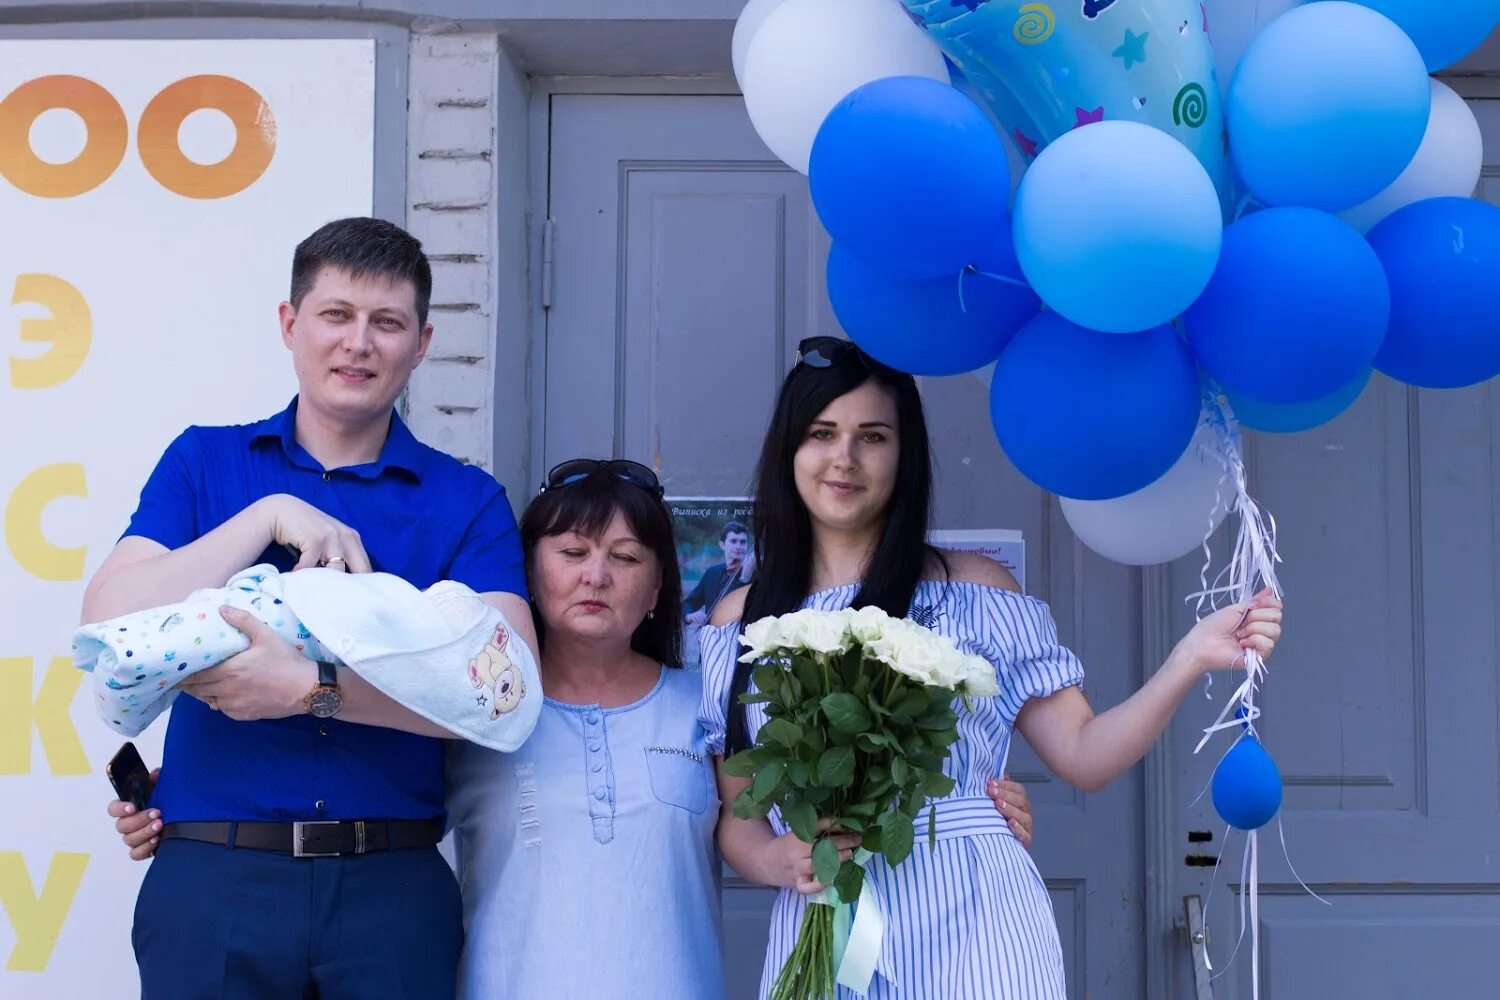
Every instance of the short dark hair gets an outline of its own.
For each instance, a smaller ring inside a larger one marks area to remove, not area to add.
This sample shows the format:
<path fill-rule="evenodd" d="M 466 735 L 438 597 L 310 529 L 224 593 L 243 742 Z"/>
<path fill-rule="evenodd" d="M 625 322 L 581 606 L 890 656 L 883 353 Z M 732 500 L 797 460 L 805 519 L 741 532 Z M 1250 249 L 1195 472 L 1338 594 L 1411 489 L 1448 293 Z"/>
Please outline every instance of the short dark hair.
<path fill-rule="evenodd" d="M 346 272 L 356 279 L 382 278 L 394 283 L 410 281 L 415 289 L 415 302 L 419 327 L 426 325 L 431 300 L 432 278 L 430 263 L 418 240 L 400 227 L 384 220 L 366 217 L 350 217 L 327 223 L 299 243 L 294 252 L 289 301 L 298 308 L 324 268 L 332 267 Z"/>
<path fill-rule="evenodd" d="M 719 536 L 720 543 L 725 541 L 730 534 L 736 533 L 749 535 L 749 528 L 743 523 L 737 520 L 732 519 L 725 522 L 721 529 Z"/>
<path fill-rule="evenodd" d="M 656 495 L 601 468 L 580 481 L 543 492 L 528 505 L 519 522 L 528 571 L 538 544 L 543 538 L 570 532 L 597 539 L 608 528 L 616 513 L 622 514 L 637 539 L 655 554 L 661 573 L 661 585 L 654 613 L 643 620 L 632 635 L 631 649 L 668 667 L 680 667 L 683 620 L 681 578 L 671 517 L 666 504 Z M 534 602 L 531 606 L 539 644 L 545 645 L 545 625 Z"/>
<path fill-rule="evenodd" d="M 927 544 L 933 485 L 932 457 L 922 401 L 913 377 L 880 363 L 855 347 L 845 359 L 827 368 L 796 364 L 783 379 L 759 458 L 754 499 L 757 570 L 745 600 L 741 620 L 746 623 L 795 611 L 809 597 L 812 569 L 812 527 L 809 512 L 795 485 L 794 460 L 814 419 L 831 403 L 870 381 L 894 395 L 899 443 L 895 488 L 875 547 L 850 607 L 878 606 L 894 617 L 906 617 L 932 554 L 946 567 L 941 555 Z M 744 708 L 738 697 L 747 691 L 752 664 L 736 663 L 729 696 L 726 754 L 746 747 L 749 743 Z"/>

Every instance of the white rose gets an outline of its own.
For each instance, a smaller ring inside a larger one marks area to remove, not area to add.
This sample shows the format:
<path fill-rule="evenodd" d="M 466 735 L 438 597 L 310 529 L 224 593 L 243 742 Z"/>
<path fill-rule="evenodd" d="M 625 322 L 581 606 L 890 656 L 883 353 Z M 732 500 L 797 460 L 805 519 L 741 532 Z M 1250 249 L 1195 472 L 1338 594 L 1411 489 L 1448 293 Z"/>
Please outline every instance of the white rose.
<path fill-rule="evenodd" d="M 839 612 L 824 614 L 807 621 L 803 633 L 803 647 L 814 652 L 827 654 L 844 652 L 849 649 L 852 641 L 848 629 L 848 616 Z"/>
<path fill-rule="evenodd" d="M 977 697 L 990 697 L 1000 695 L 995 667 L 987 660 L 980 656 L 972 654 L 966 657 L 967 675 L 964 681 L 964 693 Z"/>
<path fill-rule="evenodd" d="M 779 623 L 781 646 L 787 649 L 806 649 L 808 631 L 821 613 L 812 609 L 804 609 L 780 616 Z"/>
<path fill-rule="evenodd" d="M 891 665 L 899 672 L 915 679 L 928 686 L 945 686 L 940 672 L 944 651 L 940 643 L 936 642 L 929 632 L 925 637 L 903 629 L 902 633 L 894 637 L 895 657 Z"/>
<path fill-rule="evenodd" d="M 854 639 L 862 643 L 867 643 L 881 638 L 888 626 L 895 620 L 882 609 L 875 606 L 868 606 L 850 613 L 849 627 Z"/>
<path fill-rule="evenodd" d="M 751 662 L 764 656 L 781 645 L 779 621 L 775 616 L 767 616 L 745 627 L 740 637 L 740 642 L 749 651 L 740 657 L 740 662 Z"/>

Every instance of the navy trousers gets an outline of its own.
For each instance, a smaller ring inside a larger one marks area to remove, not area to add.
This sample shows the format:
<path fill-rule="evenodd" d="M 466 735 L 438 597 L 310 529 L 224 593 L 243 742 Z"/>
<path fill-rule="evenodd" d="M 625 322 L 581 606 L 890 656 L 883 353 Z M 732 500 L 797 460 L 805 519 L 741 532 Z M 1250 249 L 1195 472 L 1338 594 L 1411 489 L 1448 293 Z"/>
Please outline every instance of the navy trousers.
<path fill-rule="evenodd" d="M 460 895 L 454 875 L 435 847 L 378 852 L 365 855 L 309 859 L 182 840 L 163 841 L 147 873 L 137 901 L 132 936 L 144 1000 L 264 1000 L 328 1000 L 384 998 L 399 1000 L 453 1000 L 463 935 Z"/>

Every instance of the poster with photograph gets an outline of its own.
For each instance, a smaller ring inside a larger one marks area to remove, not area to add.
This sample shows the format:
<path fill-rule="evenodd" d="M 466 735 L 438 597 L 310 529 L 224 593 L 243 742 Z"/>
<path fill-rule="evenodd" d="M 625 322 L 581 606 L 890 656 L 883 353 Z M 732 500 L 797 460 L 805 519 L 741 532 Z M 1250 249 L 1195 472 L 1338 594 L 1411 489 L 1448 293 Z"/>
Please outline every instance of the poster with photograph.
<path fill-rule="evenodd" d="M 746 497 L 668 497 L 666 501 L 672 514 L 679 564 L 682 576 L 685 628 L 683 648 L 684 666 L 696 669 L 699 665 L 697 631 L 710 620 L 714 608 L 721 599 L 748 581 L 754 569 L 752 503 Z"/>
<path fill-rule="evenodd" d="M 932 531 L 928 538 L 932 545 L 942 548 L 977 552 L 1002 564 L 1014 575 L 1023 593 L 1026 592 L 1025 559 L 1025 546 L 1022 532 L 1014 529 L 950 529 Z"/>

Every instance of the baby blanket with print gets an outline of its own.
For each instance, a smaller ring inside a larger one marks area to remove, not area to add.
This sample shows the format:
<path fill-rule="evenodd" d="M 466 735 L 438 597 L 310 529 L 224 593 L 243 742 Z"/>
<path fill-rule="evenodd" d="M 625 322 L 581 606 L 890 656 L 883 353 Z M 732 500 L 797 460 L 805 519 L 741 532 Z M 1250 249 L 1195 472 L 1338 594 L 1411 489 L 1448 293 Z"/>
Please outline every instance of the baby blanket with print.
<path fill-rule="evenodd" d="M 253 614 L 308 658 L 343 664 L 400 704 L 465 739 L 501 751 L 515 750 L 530 735 L 540 711 L 543 696 L 535 658 L 501 613 L 463 584 L 442 580 L 423 592 L 390 573 L 351 574 L 319 567 L 282 574 L 270 565 L 257 565 L 233 576 L 225 587 L 196 591 L 182 602 L 82 626 L 75 632 L 72 649 L 75 665 L 92 674 L 94 701 L 104 721 L 121 734 L 134 737 L 171 705 L 183 680 L 248 648 L 248 638 L 222 620 L 218 608 L 227 604 Z"/>

